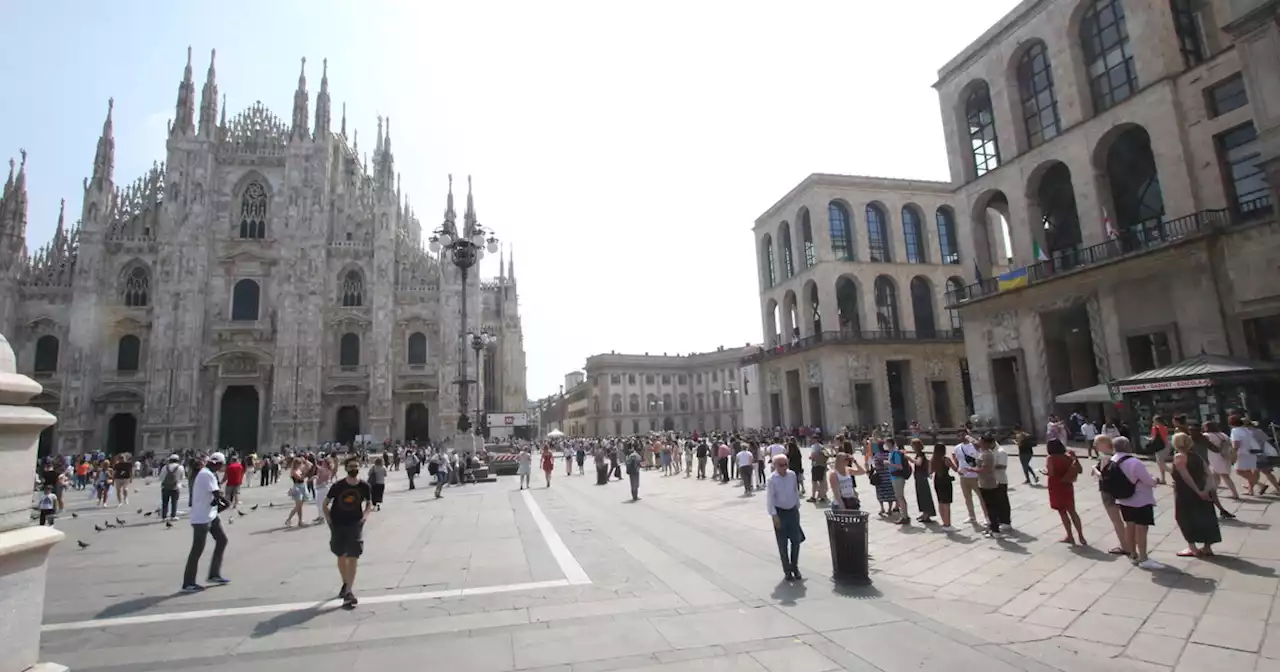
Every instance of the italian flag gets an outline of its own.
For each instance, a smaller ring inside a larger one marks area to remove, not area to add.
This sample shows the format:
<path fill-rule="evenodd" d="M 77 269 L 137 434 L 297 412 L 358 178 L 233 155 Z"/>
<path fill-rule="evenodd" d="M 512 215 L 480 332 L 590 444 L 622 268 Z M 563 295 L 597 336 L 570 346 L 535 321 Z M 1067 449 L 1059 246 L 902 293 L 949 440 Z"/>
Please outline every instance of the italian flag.
<path fill-rule="evenodd" d="M 1033 240 L 1033 252 L 1036 260 L 1039 262 L 1049 261 L 1049 257 L 1040 246 L 1039 242 Z"/>

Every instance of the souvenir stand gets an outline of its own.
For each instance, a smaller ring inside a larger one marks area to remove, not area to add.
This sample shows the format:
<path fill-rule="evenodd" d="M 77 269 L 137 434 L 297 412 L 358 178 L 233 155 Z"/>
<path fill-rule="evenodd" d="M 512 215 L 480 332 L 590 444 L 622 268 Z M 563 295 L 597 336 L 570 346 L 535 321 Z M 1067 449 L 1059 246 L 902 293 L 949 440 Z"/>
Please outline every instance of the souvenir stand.
<path fill-rule="evenodd" d="M 1243 409 L 1264 428 L 1271 422 L 1280 420 L 1280 363 L 1255 361 L 1203 353 L 1195 357 L 1170 365 L 1149 370 L 1111 382 L 1109 386 L 1118 411 L 1134 429 L 1134 436 L 1150 435 L 1152 417 L 1159 414 L 1169 421 L 1177 414 L 1186 414 L 1188 422 L 1212 421 L 1225 428 L 1229 411 Z"/>

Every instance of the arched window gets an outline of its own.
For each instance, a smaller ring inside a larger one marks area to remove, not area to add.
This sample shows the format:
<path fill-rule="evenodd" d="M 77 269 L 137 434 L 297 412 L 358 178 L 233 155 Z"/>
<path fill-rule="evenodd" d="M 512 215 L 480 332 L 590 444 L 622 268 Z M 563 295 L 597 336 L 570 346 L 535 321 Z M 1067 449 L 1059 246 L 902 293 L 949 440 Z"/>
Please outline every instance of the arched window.
<path fill-rule="evenodd" d="M 678 398 L 679 408 L 680 411 L 685 412 L 689 410 L 689 398 L 687 393 L 681 393 Z"/>
<path fill-rule="evenodd" d="M 975 173 L 979 177 L 998 167 L 1000 162 L 997 137 L 991 100 L 988 86 L 984 81 L 972 86 L 966 102 L 966 116 L 970 145 Z"/>
<path fill-rule="evenodd" d="M 673 398 L 671 394 L 668 393 L 663 395 L 662 399 L 663 409 L 664 412 L 670 412 L 673 408 Z"/>
<path fill-rule="evenodd" d="M 822 326 L 820 310 L 820 302 L 818 289 L 816 284 L 810 284 L 809 289 L 809 297 L 810 317 L 812 328 L 811 336 L 821 336 L 822 332 Z"/>
<path fill-rule="evenodd" d="M 696 394 L 696 409 L 700 412 L 705 410 L 705 398 L 704 393 L 700 392 Z"/>
<path fill-rule="evenodd" d="M 712 406 L 713 410 L 719 410 L 721 403 L 721 395 L 719 390 L 717 390 L 712 393 L 711 397 L 712 401 Z"/>
<path fill-rule="evenodd" d="M 849 277 L 840 277 L 836 283 L 836 297 L 838 318 L 841 332 L 861 332 L 859 310 L 858 285 Z"/>
<path fill-rule="evenodd" d="M 622 394 L 613 394 L 611 398 L 611 409 L 613 413 L 622 413 L 623 409 Z"/>
<path fill-rule="evenodd" d="M 813 267 L 817 262 L 812 230 L 810 214 L 807 208 L 802 208 L 799 220 L 802 231 L 803 249 L 806 270 Z"/>
<path fill-rule="evenodd" d="M 1142 126 L 1132 126 L 1119 134 L 1108 151 L 1107 160 L 1107 171 L 1115 212 L 1115 229 L 1122 234 L 1127 234 L 1123 240 L 1126 244 L 1142 243 L 1149 234 L 1159 235 L 1158 224 L 1165 218 L 1162 191 L 1150 137 Z"/>
<path fill-rule="evenodd" d="M 264 239 L 266 230 L 266 219 L 268 208 L 268 199 L 266 191 L 261 183 L 254 181 L 247 185 L 241 197 L 239 232 L 239 239 Z"/>
<path fill-rule="evenodd" d="M 898 312 L 898 300 L 896 294 L 896 287 L 890 278 L 882 275 L 875 279 L 874 289 L 877 323 L 877 329 L 883 333 L 896 333 L 900 331 L 900 322 Z"/>
<path fill-rule="evenodd" d="M 1048 53 L 1044 43 L 1037 41 L 1025 50 L 1017 66 L 1017 78 L 1027 138 L 1030 148 L 1034 148 L 1056 137 L 1060 131 L 1060 123 L 1052 73 Z"/>
<path fill-rule="evenodd" d="M 766 234 L 762 240 L 762 264 L 764 272 L 765 287 L 773 287 L 776 283 L 776 275 L 775 254 L 771 237 Z"/>
<path fill-rule="evenodd" d="M 954 213 L 947 205 L 937 208 L 936 219 L 942 264 L 960 264 Z"/>
<path fill-rule="evenodd" d="M 1095 114 L 1108 110 L 1133 95 L 1138 88 L 1137 70 L 1128 48 L 1129 37 L 1123 6 L 1119 0 L 1092 0 L 1091 6 L 1083 14 L 1079 27 L 1079 35 Z"/>
<path fill-rule="evenodd" d="M 421 332 L 414 332 L 409 336 L 407 344 L 407 356 L 408 364 L 413 365 L 422 365 L 426 363 L 427 353 L 427 341 L 425 335 Z"/>
<path fill-rule="evenodd" d="M 359 307 L 363 305 L 363 281 L 362 276 L 358 270 L 351 270 L 346 273 L 344 277 L 341 289 L 340 303 L 344 307 Z"/>
<path fill-rule="evenodd" d="M 636 413 L 640 411 L 640 406 L 639 395 L 634 393 L 630 395 L 628 404 L 629 406 L 629 411 L 632 413 Z"/>
<path fill-rule="evenodd" d="M 869 204 L 866 208 L 866 214 L 871 262 L 891 263 L 891 251 L 885 213 L 878 204 Z"/>
<path fill-rule="evenodd" d="M 59 338 L 52 335 L 43 335 L 36 341 L 35 355 L 33 369 L 34 373 L 52 373 L 57 371 L 60 346 Z"/>
<path fill-rule="evenodd" d="M 783 222 L 779 228 L 778 234 L 782 247 L 783 269 L 783 279 L 789 279 L 795 275 L 795 270 L 793 260 L 792 237 L 789 223 Z"/>
<path fill-rule="evenodd" d="M 935 336 L 936 330 L 934 315 L 932 287 L 928 280 L 920 276 L 911 279 L 910 287 L 911 301 L 916 333 L 922 338 L 931 338 Z"/>
<path fill-rule="evenodd" d="M 646 410 L 650 413 L 659 412 L 659 402 L 657 396 L 653 394 L 648 394 L 646 397 Z"/>
<path fill-rule="evenodd" d="M 917 209 L 912 206 L 904 206 L 901 213 L 902 219 L 907 262 L 916 264 L 927 263 L 927 250 L 921 218 Z"/>
<path fill-rule="evenodd" d="M 946 290 L 948 294 L 954 297 L 958 297 L 962 296 L 964 288 L 964 283 L 960 278 L 952 277 L 946 281 Z M 949 309 L 950 328 L 958 334 L 962 332 L 962 322 L 958 310 L 953 309 Z"/>
<path fill-rule="evenodd" d="M 116 368 L 117 372 L 135 372 L 139 370 L 140 362 L 140 340 L 136 335 L 129 334 L 122 337 L 118 342 Z"/>
<path fill-rule="evenodd" d="M 243 279 L 234 284 L 232 296 L 231 320 L 236 321 L 255 321 L 259 319 L 260 297 L 260 286 L 255 280 Z"/>
<path fill-rule="evenodd" d="M 842 203 L 833 200 L 828 206 L 829 228 L 833 251 L 836 261 L 850 261 L 855 260 L 853 239 L 851 222 L 848 210 Z"/>
<path fill-rule="evenodd" d="M 146 268 L 139 266 L 135 266 L 126 275 L 124 281 L 123 301 L 126 307 L 146 307 L 149 303 L 149 274 Z"/>
<path fill-rule="evenodd" d="M 342 335 L 340 341 L 339 364 L 342 367 L 355 367 L 360 365 L 360 337 L 354 333 L 349 332 Z"/>

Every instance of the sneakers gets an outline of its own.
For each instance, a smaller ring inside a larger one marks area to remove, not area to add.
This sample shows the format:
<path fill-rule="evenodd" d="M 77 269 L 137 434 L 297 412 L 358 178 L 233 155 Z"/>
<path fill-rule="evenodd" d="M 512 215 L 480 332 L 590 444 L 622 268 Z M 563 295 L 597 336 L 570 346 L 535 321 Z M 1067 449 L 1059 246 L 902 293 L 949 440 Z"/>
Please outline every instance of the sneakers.
<path fill-rule="evenodd" d="M 348 609 L 353 608 L 358 604 L 358 600 L 354 594 L 348 590 L 343 599 L 343 607 Z"/>
<path fill-rule="evenodd" d="M 1154 570 L 1162 570 L 1166 568 L 1166 566 L 1152 559 L 1149 558 L 1136 564 L 1141 569 L 1156 571 Z"/>
<path fill-rule="evenodd" d="M 183 593 L 197 593 L 202 591 L 206 588 L 198 584 L 187 584 L 182 586 L 181 591 Z"/>
<path fill-rule="evenodd" d="M 951 533 L 955 531 L 955 528 L 950 525 L 945 525 L 940 527 L 940 530 L 947 533 Z"/>
<path fill-rule="evenodd" d="M 349 592 L 348 584 L 344 583 L 343 582 L 337 595 L 337 599 L 345 599 L 345 598 Z"/>
<path fill-rule="evenodd" d="M 231 581 L 221 576 L 211 576 L 207 578 L 207 583 L 219 585 L 226 585 L 232 582 Z"/>

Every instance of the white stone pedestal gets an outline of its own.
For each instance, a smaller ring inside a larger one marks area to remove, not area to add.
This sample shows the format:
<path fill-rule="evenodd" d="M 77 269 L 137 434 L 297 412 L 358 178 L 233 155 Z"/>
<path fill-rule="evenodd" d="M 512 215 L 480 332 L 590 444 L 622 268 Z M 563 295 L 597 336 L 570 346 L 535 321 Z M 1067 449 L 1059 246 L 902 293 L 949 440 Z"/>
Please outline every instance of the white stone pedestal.
<path fill-rule="evenodd" d="M 55 418 L 44 410 L 26 405 L 43 388 L 32 379 L 16 373 L 14 354 L 6 339 L 0 334 L 0 641 L 4 647 L 4 654 L 0 656 L 0 672 L 20 672 L 31 669 L 47 672 L 66 669 L 52 664 L 37 665 L 45 595 L 47 553 L 66 536 L 53 528 L 35 525 L 30 517 L 38 440 L 41 431 L 55 422 Z"/>

